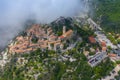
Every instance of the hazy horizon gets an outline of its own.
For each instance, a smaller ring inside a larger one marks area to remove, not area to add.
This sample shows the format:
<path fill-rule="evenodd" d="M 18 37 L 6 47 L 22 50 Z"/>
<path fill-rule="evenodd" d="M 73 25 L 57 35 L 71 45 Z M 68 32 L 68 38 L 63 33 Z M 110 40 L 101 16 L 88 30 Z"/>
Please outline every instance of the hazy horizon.
<path fill-rule="evenodd" d="M 85 7 L 85 5 L 84 0 L 1 0 L 0 3 L 0 34 L 1 39 L 0 40 L 0 47 L 5 46 L 8 42 L 10 40 L 19 32 L 23 29 L 24 26 L 23 25 L 26 20 L 30 19 L 34 19 L 39 23 L 48 23 L 52 21 L 61 16 L 68 17 L 72 17 L 76 15 L 81 14 L 87 11 Z"/>

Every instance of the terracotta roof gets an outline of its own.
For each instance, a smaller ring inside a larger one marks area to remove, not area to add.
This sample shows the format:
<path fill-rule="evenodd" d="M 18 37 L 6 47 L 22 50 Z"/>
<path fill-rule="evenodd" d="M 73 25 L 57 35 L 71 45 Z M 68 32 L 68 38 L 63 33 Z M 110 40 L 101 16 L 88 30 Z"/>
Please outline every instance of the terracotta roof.
<path fill-rule="evenodd" d="M 117 54 L 109 53 L 108 56 L 111 57 L 117 57 Z"/>
<path fill-rule="evenodd" d="M 102 41 L 101 44 L 102 47 L 106 47 L 106 42 L 104 41 Z"/>
<path fill-rule="evenodd" d="M 64 44 L 61 44 L 61 40 L 57 40 L 58 36 L 55 36 L 54 33 L 51 33 L 51 35 L 47 36 L 46 29 L 42 28 L 43 27 L 39 27 L 41 26 L 36 24 L 34 25 L 30 28 L 27 30 L 27 33 L 31 34 L 31 36 L 24 37 L 20 36 L 16 38 L 18 42 L 18 43 L 13 45 L 13 46 L 10 47 L 10 52 L 22 53 L 25 52 L 33 51 L 40 47 L 41 48 L 47 48 L 48 47 L 48 43 L 49 44 L 59 45 L 57 44 L 62 45 Z M 64 34 L 58 37 L 61 38 L 63 39 L 63 38 L 71 36 L 73 33 L 73 32 L 74 31 L 70 30 L 68 31 Z M 32 38 L 32 34 L 36 36 L 37 38 L 37 36 L 40 37 L 40 38 L 37 44 L 35 44 L 30 41 Z M 52 32 L 52 28 L 48 28 L 47 30 L 49 30 L 49 32 Z M 50 42 L 49 39 L 49 38 L 51 38 Z M 47 39 L 44 39 L 45 38 Z"/>
<path fill-rule="evenodd" d="M 102 51 L 106 51 L 107 49 L 107 47 L 102 47 Z"/>
<path fill-rule="evenodd" d="M 62 39 L 66 37 L 63 36 L 58 37 Z"/>
<path fill-rule="evenodd" d="M 50 44 L 62 42 L 59 40 L 57 41 L 53 41 L 47 42 Z"/>
<path fill-rule="evenodd" d="M 96 41 L 94 37 L 92 35 L 91 37 L 90 35 L 89 40 L 91 43 L 96 43 Z"/>
<path fill-rule="evenodd" d="M 68 37 L 68 36 L 72 35 L 73 31 L 74 30 L 70 30 L 68 31 L 64 34 L 63 35 L 64 37 Z"/>
<path fill-rule="evenodd" d="M 52 35 L 51 37 L 53 38 L 57 38 L 57 36 Z"/>

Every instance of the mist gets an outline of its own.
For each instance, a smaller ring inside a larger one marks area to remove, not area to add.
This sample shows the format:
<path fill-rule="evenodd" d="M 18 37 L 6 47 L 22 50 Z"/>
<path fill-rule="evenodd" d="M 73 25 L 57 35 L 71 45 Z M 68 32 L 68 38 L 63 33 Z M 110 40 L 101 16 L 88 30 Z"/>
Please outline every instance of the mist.
<path fill-rule="evenodd" d="M 23 24 L 24 24 L 26 20 L 31 19 L 33 19 L 37 21 L 37 23 L 49 23 L 58 18 L 61 16 L 68 17 L 72 17 L 77 15 L 81 15 L 85 13 L 85 12 L 89 10 L 85 8 L 85 0 L 0 0 L 0 47 L 3 47 L 8 44 L 8 42 L 24 28 Z"/>

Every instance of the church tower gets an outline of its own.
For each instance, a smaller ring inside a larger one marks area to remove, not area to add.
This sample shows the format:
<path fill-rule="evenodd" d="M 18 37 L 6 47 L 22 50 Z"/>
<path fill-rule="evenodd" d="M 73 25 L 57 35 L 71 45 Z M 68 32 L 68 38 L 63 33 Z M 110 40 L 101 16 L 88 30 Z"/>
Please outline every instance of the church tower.
<path fill-rule="evenodd" d="M 66 26 L 63 26 L 63 34 L 67 33 L 66 32 Z"/>

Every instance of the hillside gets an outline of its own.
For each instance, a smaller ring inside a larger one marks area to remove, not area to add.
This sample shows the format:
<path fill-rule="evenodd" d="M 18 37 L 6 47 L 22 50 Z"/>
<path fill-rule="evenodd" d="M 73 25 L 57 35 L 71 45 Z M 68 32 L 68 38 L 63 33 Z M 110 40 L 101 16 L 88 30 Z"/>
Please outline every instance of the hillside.
<path fill-rule="evenodd" d="M 120 33 L 120 22 L 119 24 L 120 20 L 120 0 L 96 0 L 98 1 L 94 0 L 94 4 L 93 2 L 94 6 L 95 14 L 94 19 L 100 22 L 101 27 L 106 31 L 111 32 Z"/>
<path fill-rule="evenodd" d="M 86 21 L 86 24 L 82 25 L 81 22 L 76 21 L 76 19 L 68 18 L 59 18 L 50 24 L 42 25 L 40 26 L 35 24 L 28 29 L 24 35 L 23 34 L 16 37 L 15 41 L 13 41 L 12 45 L 9 45 L 8 51 L 8 55 L 11 57 L 9 62 L 3 67 L 5 68 L 1 68 L 0 76 L 0 80 L 94 80 L 99 79 L 109 74 L 109 73 L 114 67 L 113 61 L 112 63 L 108 57 L 107 57 L 97 65 L 93 67 L 89 65 L 89 58 L 84 54 L 88 51 L 90 52 L 89 56 L 93 55 L 96 53 L 96 49 L 100 48 L 99 44 L 97 43 L 90 43 L 89 40 L 89 36 L 95 37 L 93 30 L 89 29 L 89 25 Z M 59 38 L 54 39 L 53 40 L 45 38 L 47 31 L 46 31 L 48 29 L 53 30 L 51 34 L 50 32 L 47 36 L 48 38 L 52 37 L 49 35 L 59 36 L 60 35 L 56 33 L 61 32 L 60 36 L 62 35 L 62 39 L 57 43 L 63 44 L 64 47 L 60 47 L 55 49 L 54 47 L 54 43 L 52 42 L 53 41 L 59 40 Z M 64 34 L 65 25 L 66 27 L 66 31 L 72 30 L 73 34 L 73 36 L 64 36 L 65 32 Z M 34 32 L 34 37 L 29 37 L 26 33 L 30 31 Z M 46 44 L 46 46 L 42 46 L 43 43 L 47 43 Z M 89 47 L 92 48 L 92 53 L 89 48 Z M 52 43 L 53 43 L 52 45 L 47 45 L 47 44 Z M 43 39 L 38 38 L 43 36 Z M 25 45 L 29 42 L 29 44 Z"/>

